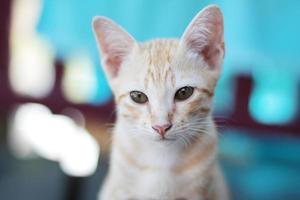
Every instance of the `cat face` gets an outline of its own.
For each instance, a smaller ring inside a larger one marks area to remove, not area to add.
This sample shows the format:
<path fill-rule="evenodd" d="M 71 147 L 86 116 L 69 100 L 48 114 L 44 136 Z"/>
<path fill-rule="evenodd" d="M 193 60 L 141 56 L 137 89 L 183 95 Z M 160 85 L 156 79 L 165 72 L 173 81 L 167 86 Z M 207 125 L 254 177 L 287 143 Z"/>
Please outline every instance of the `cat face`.
<path fill-rule="evenodd" d="M 201 11 L 192 21 L 184 33 L 180 40 L 174 39 L 158 39 L 143 43 L 138 43 L 126 32 L 119 26 L 109 19 L 104 17 L 95 17 L 93 24 L 94 30 L 101 53 L 102 59 L 102 63 L 114 94 L 117 105 L 118 113 L 118 117 L 124 121 L 129 129 L 143 137 L 145 136 L 155 140 L 166 141 L 174 141 L 184 137 L 193 137 L 204 129 L 207 124 L 206 120 L 210 113 L 212 99 L 216 82 L 217 82 L 224 53 L 223 30 L 223 19 L 220 10 L 215 6 L 210 6 Z"/>

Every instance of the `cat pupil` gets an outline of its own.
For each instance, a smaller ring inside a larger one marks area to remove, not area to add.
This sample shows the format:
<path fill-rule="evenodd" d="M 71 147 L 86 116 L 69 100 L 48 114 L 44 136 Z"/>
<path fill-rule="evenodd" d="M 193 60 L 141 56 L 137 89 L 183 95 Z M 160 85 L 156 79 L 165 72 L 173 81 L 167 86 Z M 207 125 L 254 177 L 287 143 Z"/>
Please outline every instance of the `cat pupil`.
<path fill-rule="evenodd" d="M 175 96 L 175 100 L 182 101 L 187 99 L 193 94 L 194 88 L 192 87 L 187 86 L 182 88 L 181 88 L 176 92 Z"/>
<path fill-rule="evenodd" d="M 137 103 L 142 104 L 146 103 L 148 101 L 148 97 L 143 93 L 138 91 L 132 91 L 131 93 L 130 91 L 130 96 L 133 101 Z"/>

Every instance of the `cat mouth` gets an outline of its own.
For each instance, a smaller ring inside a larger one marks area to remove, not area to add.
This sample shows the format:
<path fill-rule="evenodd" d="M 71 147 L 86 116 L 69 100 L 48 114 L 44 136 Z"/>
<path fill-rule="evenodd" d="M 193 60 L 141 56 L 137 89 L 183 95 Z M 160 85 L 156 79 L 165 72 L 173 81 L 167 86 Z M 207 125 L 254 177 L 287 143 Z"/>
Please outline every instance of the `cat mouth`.
<path fill-rule="evenodd" d="M 173 138 L 159 137 L 161 138 L 157 139 L 157 141 L 166 142 L 174 141 L 177 139 Z"/>

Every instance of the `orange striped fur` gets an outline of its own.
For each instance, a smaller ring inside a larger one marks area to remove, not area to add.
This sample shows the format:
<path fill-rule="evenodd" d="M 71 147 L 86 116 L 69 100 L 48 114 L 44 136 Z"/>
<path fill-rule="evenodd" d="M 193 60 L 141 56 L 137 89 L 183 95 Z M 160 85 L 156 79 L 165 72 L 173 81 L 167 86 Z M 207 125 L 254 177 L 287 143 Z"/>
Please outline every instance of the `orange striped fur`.
<path fill-rule="evenodd" d="M 218 140 L 217 132 L 211 116 L 212 102 L 215 87 L 221 71 L 221 66 L 224 54 L 223 27 L 223 20 L 221 11 L 215 6 L 209 6 L 199 13 L 190 24 L 180 39 L 157 39 L 141 43 L 136 42 L 134 38 L 122 28 L 110 19 L 103 17 L 96 17 L 93 23 L 95 33 L 101 55 L 102 64 L 115 97 L 117 108 L 117 117 L 116 126 L 114 130 L 109 172 L 100 192 L 99 199 L 104 200 L 150 200 L 228 200 L 227 190 L 219 168 L 216 156 Z M 183 100 L 177 100 L 176 94 L 179 89 L 186 87 L 192 88 L 190 96 Z M 147 102 L 141 103 L 134 101 L 130 95 L 132 91 L 142 92 L 147 98 Z M 169 126 L 163 133 L 152 127 L 165 127 L 165 123 Z"/>

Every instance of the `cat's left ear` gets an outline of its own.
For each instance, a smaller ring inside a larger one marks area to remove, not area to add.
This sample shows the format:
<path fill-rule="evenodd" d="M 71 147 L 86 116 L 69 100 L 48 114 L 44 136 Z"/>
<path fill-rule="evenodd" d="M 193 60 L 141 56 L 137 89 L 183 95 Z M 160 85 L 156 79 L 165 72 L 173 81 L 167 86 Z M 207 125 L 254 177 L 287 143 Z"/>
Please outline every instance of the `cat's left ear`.
<path fill-rule="evenodd" d="M 208 65 L 211 69 L 219 71 L 220 66 L 223 60 L 224 54 L 223 16 L 218 6 L 212 5 L 205 8 L 197 14 L 186 29 L 181 39 L 181 46 L 189 53 L 196 56 L 200 56 Z"/>
<path fill-rule="evenodd" d="M 136 43 L 133 37 L 128 33 L 120 26 L 110 19 L 102 16 L 98 16 L 93 19 L 93 28 L 96 38 L 98 46 L 100 50 L 102 64 L 109 78 L 112 79 L 117 76 L 121 66 L 123 62 L 130 53 Z"/>

